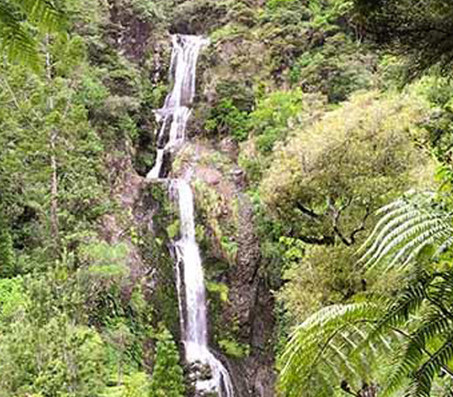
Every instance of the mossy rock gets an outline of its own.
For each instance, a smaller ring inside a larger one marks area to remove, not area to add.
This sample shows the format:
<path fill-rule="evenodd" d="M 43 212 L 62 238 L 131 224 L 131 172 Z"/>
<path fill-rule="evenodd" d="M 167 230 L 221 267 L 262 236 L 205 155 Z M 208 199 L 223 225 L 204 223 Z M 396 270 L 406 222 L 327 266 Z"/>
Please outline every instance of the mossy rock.
<path fill-rule="evenodd" d="M 170 30 L 172 33 L 191 34 L 206 34 L 226 23 L 226 18 L 228 13 L 230 1 L 226 2 L 225 1 L 215 2 L 207 0 L 195 0 L 184 3 L 176 9 L 173 22 Z"/>

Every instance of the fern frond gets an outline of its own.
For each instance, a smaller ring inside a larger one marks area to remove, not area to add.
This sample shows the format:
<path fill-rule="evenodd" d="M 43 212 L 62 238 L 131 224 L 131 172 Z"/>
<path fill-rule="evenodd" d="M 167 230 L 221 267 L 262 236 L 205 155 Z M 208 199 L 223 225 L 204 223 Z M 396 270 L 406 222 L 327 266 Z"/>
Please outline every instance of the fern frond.
<path fill-rule="evenodd" d="M 2 50 L 6 52 L 9 58 L 14 59 L 21 57 L 35 63 L 36 59 L 36 42 L 21 22 L 18 14 L 18 10 L 13 8 L 11 5 L 5 2 L 0 2 L 0 45 Z"/>
<path fill-rule="evenodd" d="M 421 322 L 423 324 L 412 334 L 407 336 L 407 340 L 400 353 L 396 355 L 390 376 L 383 388 L 382 397 L 390 397 L 402 386 L 409 375 L 414 372 L 420 364 L 424 356 L 427 354 L 425 348 L 430 341 L 450 330 L 452 325 L 450 320 L 437 311 L 434 311 L 423 318 Z"/>
<path fill-rule="evenodd" d="M 56 8 L 50 0 L 2 0 L 0 3 L 0 48 L 11 60 L 20 61 L 37 69 L 39 63 L 38 44 L 36 37 L 37 29 L 42 32 L 50 32 L 56 30 L 62 26 L 62 14 Z"/>
<path fill-rule="evenodd" d="M 411 385 L 406 396 L 409 397 L 430 397 L 432 385 L 435 376 L 440 372 L 441 368 L 445 367 L 453 357 L 453 336 L 451 333 L 445 343 L 430 357 L 415 374 Z"/>
<path fill-rule="evenodd" d="M 435 202 L 433 193 L 426 193 L 417 195 L 412 195 L 404 199 L 400 199 L 381 209 L 377 214 L 384 214 L 369 237 L 358 251 L 363 253 L 359 261 L 369 267 L 373 267 L 385 261 L 388 269 L 398 265 L 404 267 L 410 264 L 426 246 L 437 246 L 436 255 L 450 247 L 453 242 L 453 219 L 452 215 L 438 206 Z"/>
<path fill-rule="evenodd" d="M 335 377 L 335 371 L 340 371 L 344 377 L 345 372 L 353 375 L 360 371 L 360 367 L 355 364 L 348 353 L 357 348 L 363 338 L 367 333 L 362 330 L 371 328 L 371 323 L 377 320 L 382 314 L 382 305 L 368 302 L 361 302 L 352 304 L 331 306 L 323 309 L 309 318 L 295 329 L 285 350 L 280 360 L 282 367 L 280 375 L 280 383 L 288 396 L 300 396 L 303 390 L 307 388 L 314 375 L 314 371 L 319 371 L 322 366 L 324 373 L 330 372 Z M 341 378 L 336 381 L 342 382 Z"/>
<path fill-rule="evenodd" d="M 16 0 L 15 2 L 22 10 L 27 17 L 28 21 L 29 21 L 38 27 L 43 30 L 52 31 L 56 29 L 61 26 L 62 20 L 62 15 L 53 2 L 49 0 Z"/>
<path fill-rule="evenodd" d="M 451 268 L 448 272 L 444 272 L 439 275 L 434 280 L 430 288 L 430 292 L 429 296 L 431 303 L 440 307 L 444 305 L 448 305 L 451 307 L 453 304 L 453 271 Z"/>
<path fill-rule="evenodd" d="M 396 391 L 400 390 L 410 373 L 419 365 L 423 358 L 422 350 L 418 348 L 415 344 L 409 343 L 400 355 L 398 355 L 392 368 L 392 370 L 382 392 L 382 397 L 392 397 Z"/>
<path fill-rule="evenodd" d="M 400 216 L 404 216 L 407 217 L 406 209 L 408 205 L 407 201 L 401 200 L 403 199 L 399 199 L 383 207 L 376 212 L 376 215 L 384 214 L 378 222 L 372 232 L 368 238 L 358 250 L 358 253 L 371 250 L 374 251 L 378 244 L 375 242 L 381 240 L 381 234 L 386 235 L 382 233 L 382 228 L 387 225 L 391 221 L 396 219 Z M 367 247 L 374 243 L 373 249 Z"/>
<path fill-rule="evenodd" d="M 373 335 L 387 331 L 389 327 L 396 326 L 405 322 L 409 319 L 410 314 L 415 313 L 419 307 L 420 307 L 427 296 L 427 289 L 434 277 L 428 274 L 424 274 L 416 283 L 409 285 L 393 303 L 386 309 L 385 314 L 378 322 L 373 332 Z"/>

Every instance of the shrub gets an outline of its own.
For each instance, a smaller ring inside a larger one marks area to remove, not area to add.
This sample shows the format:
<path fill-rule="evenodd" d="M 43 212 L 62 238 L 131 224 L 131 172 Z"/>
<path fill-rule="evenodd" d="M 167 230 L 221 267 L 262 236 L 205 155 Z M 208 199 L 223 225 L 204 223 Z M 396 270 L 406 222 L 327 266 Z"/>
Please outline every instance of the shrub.
<path fill-rule="evenodd" d="M 166 329 L 162 329 L 157 337 L 158 339 L 156 350 L 155 364 L 154 366 L 150 388 L 150 397 L 184 397 L 185 391 L 183 372 L 182 368 L 179 363 L 180 359 L 177 347 L 170 332 Z"/>

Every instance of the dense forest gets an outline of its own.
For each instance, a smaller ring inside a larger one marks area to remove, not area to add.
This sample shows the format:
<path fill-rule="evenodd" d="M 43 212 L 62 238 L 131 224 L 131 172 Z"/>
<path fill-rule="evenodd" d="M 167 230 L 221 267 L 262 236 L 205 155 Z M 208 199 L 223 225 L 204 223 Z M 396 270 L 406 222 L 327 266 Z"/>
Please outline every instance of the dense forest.
<path fill-rule="evenodd" d="M 453 3 L 442 0 L 0 0 L 0 357 L 0 397 L 447 397 L 453 397 L 453 17 Z"/>

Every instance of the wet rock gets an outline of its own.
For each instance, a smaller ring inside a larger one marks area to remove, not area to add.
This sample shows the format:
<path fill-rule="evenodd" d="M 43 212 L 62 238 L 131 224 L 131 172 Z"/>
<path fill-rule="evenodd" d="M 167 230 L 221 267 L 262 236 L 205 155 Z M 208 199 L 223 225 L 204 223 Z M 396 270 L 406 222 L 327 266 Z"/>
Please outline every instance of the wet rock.
<path fill-rule="evenodd" d="M 198 167 L 196 171 L 196 173 L 197 177 L 205 182 L 210 185 L 213 186 L 219 185 L 222 180 L 223 176 L 222 175 L 219 171 L 212 168 L 204 167 Z"/>

